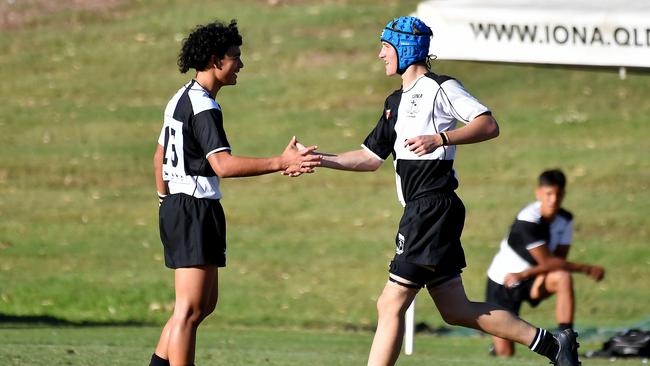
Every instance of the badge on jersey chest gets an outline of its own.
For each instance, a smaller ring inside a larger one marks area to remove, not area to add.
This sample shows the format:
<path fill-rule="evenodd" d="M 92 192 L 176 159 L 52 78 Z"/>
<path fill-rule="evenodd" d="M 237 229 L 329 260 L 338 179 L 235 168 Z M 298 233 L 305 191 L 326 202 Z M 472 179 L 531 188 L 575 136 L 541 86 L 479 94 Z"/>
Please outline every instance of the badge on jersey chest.
<path fill-rule="evenodd" d="M 391 110 L 392 109 L 386 109 L 385 112 L 385 119 L 388 120 L 389 120 L 392 115 Z"/>
<path fill-rule="evenodd" d="M 406 115 L 409 117 L 414 117 L 418 114 L 420 110 L 420 106 L 423 96 L 423 94 L 419 93 L 414 93 L 416 94 L 412 94 L 407 106 Z"/>

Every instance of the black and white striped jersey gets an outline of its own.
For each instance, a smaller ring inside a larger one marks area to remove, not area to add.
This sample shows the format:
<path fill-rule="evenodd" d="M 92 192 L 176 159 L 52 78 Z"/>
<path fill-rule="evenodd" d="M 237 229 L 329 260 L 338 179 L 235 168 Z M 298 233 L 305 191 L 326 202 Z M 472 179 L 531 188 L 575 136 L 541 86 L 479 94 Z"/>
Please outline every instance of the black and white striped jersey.
<path fill-rule="evenodd" d="M 550 252 L 554 252 L 559 245 L 571 245 L 573 230 L 573 214 L 561 208 L 551 223 L 547 222 L 541 216 L 541 202 L 533 202 L 521 210 L 514 221 L 507 236 L 501 241 L 499 250 L 493 259 L 487 272 L 489 279 L 502 285 L 506 274 L 521 272 L 537 264 L 529 250 L 542 245 L 547 245 Z"/>
<path fill-rule="evenodd" d="M 180 88 L 167 104 L 164 114 L 164 123 L 157 143 L 164 147 L 163 172 L 163 178 L 168 184 L 170 194 L 183 193 L 199 198 L 220 199 L 219 178 L 215 173 L 208 162 L 207 157 L 217 152 L 231 149 L 223 127 L 223 120 L 220 106 L 196 80 L 192 80 Z"/>
<path fill-rule="evenodd" d="M 374 129 L 367 137 L 361 146 L 383 161 L 392 153 L 396 175 L 396 182 L 398 198 L 402 205 L 435 192 L 444 190 L 451 191 L 459 186 L 453 167 L 456 150 L 456 146 L 441 146 L 431 153 L 419 156 L 404 147 L 404 140 L 421 135 L 433 135 L 455 128 L 457 121 L 468 123 L 476 117 L 490 111 L 465 90 L 461 83 L 450 77 L 429 73 L 420 77 L 410 86 L 397 90 L 386 99 L 383 113 Z"/>

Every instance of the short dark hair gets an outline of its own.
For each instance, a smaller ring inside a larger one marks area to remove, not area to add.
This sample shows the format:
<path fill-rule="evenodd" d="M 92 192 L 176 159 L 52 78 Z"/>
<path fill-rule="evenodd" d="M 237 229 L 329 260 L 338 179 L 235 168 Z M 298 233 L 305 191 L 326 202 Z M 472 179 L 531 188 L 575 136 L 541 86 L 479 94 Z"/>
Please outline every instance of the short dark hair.
<path fill-rule="evenodd" d="M 185 73 L 190 69 L 194 69 L 198 71 L 205 71 L 211 58 L 214 55 L 221 59 L 223 58 L 230 47 L 242 46 L 242 38 L 238 30 L 236 20 L 232 19 L 228 25 L 219 21 L 212 22 L 206 25 L 198 25 L 183 41 L 177 62 L 180 72 Z"/>
<path fill-rule="evenodd" d="M 538 186 L 557 186 L 564 191 L 566 184 L 566 178 L 564 174 L 561 170 L 557 169 L 550 169 L 552 170 L 547 170 L 541 173 L 538 180 Z"/>

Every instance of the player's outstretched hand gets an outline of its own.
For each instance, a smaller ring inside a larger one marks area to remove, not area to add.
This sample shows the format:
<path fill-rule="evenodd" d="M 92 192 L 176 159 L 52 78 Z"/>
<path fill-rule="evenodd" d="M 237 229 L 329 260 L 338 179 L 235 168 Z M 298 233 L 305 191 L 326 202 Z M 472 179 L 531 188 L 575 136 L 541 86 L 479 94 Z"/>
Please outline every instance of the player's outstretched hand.
<path fill-rule="evenodd" d="M 304 173 L 314 173 L 314 168 L 320 165 L 321 155 L 316 153 L 317 146 L 311 146 L 307 147 L 297 141 L 294 135 L 282 154 L 283 161 L 287 162 L 287 167 L 281 174 L 292 177 L 296 177 Z"/>
<path fill-rule="evenodd" d="M 414 153 L 419 156 L 433 152 L 437 148 L 442 145 L 442 141 L 440 135 L 423 135 L 407 139 L 404 142 L 404 146 L 410 151 Z"/>
<path fill-rule="evenodd" d="M 596 281 L 599 281 L 603 279 L 605 274 L 605 269 L 602 267 L 594 265 L 590 265 L 588 268 L 587 275 L 591 278 Z"/>

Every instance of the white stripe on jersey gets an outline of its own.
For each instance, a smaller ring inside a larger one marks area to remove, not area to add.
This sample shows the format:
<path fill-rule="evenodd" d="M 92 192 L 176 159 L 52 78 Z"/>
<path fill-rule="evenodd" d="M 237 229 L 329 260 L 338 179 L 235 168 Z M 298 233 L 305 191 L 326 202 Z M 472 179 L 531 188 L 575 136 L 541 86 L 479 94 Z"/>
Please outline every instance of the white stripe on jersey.
<path fill-rule="evenodd" d="M 218 152 L 225 151 L 229 151 L 232 149 L 229 147 L 223 147 L 221 148 L 215 149 L 209 152 L 205 155 L 206 159 L 211 155 Z"/>
<path fill-rule="evenodd" d="M 384 161 L 386 161 L 380 157 L 374 152 L 368 148 L 368 147 L 363 144 L 361 144 L 361 147 L 377 159 L 383 162 Z"/>

